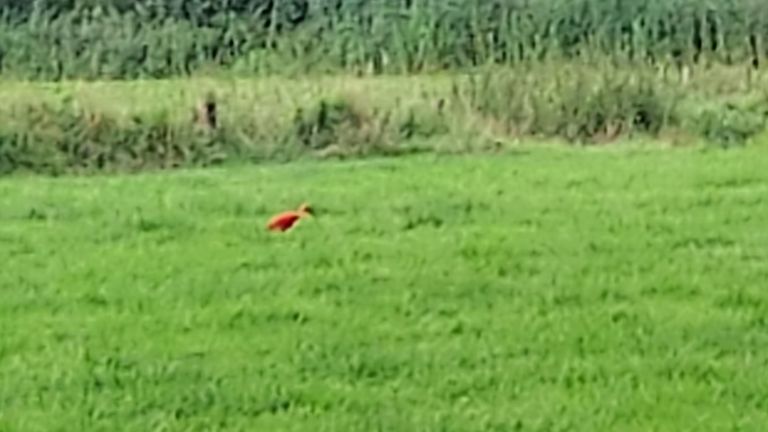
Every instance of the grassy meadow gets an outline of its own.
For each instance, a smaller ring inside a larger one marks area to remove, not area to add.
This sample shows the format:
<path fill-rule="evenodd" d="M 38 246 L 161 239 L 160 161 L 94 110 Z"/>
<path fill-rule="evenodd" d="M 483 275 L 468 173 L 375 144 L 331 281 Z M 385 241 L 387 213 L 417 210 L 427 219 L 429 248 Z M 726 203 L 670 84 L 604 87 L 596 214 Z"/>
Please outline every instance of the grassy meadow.
<path fill-rule="evenodd" d="M 102 431 L 686 431 L 763 431 L 768 423 L 767 335 L 768 177 L 761 148 L 730 150 L 621 148 L 575 149 L 524 146 L 500 155 L 450 156 L 426 155 L 347 162 L 303 162 L 126 175 L 58 178 L 15 176 L 0 179 L 0 430 L 7 432 Z M 317 216 L 286 235 L 272 235 L 263 229 L 269 214 L 307 201 L 317 206 Z"/>
<path fill-rule="evenodd" d="M 0 432 L 407 431 L 570 432 L 765 431 L 768 424 L 768 290 L 768 171 L 764 159 L 768 143 L 768 10 L 757 1 L 459 0 L 40 0 L 3 2 L 0 12 Z M 318 214 L 284 235 L 266 232 L 269 215 L 310 202 Z"/>

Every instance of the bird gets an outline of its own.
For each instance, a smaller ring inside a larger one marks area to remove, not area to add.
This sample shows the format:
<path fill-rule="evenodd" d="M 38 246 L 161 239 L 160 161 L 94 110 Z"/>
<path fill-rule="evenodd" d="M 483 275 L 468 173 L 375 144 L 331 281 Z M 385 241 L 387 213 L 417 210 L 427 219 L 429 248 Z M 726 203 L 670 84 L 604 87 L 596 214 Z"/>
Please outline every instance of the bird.
<path fill-rule="evenodd" d="M 294 227 L 299 220 L 306 217 L 311 216 L 315 213 L 309 204 L 304 203 L 296 210 L 282 212 L 271 217 L 267 225 L 268 230 L 284 232 L 289 230 Z"/>

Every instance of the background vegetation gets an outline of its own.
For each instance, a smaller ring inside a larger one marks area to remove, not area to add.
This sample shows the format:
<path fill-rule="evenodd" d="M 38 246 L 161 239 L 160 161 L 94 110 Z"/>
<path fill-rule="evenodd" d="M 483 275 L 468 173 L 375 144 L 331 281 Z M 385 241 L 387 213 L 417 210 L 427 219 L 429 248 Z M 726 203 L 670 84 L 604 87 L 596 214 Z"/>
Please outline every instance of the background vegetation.
<path fill-rule="evenodd" d="M 41 84 L 12 82 L 0 86 L 0 97 L 6 102 L 0 109 L 0 172 L 85 173 L 99 171 L 131 171 L 240 162 L 287 161 L 305 157 L 340 158 L 424 152 L 499 152 L 513 147 L 522 140 L 557 140 L 578 145 L 601 145 L 618 143 L 628 139 L 661 141 L 673 145 L 708 145 L 728 147 L 765 143 L 768 120 L 768 94 L 762 90 L 766 82 L 762 76 L 747 87 L 740 71 L 725 68 L 694 76 L 684 87 L 676 79 L 662 80 L 654 70 L 604 67 L 594 63 L 573 62 L 520 66 L 512 70 L 491 68 L 468 76 L 412 76 L 377 78 L 330 77 L 237 79 L 220 78 L 155 81 Z M 212 101 L 216 104 L 215 116 L 208 120 L 200 105 Z"/>
<path fill-rule="evenodd" d="M 37 79 L 166 77 L 188 74 L 212 66 L 251 73 L 287 73 L 329 71 L 368 73 L 402 73 L 468 68 L 488 64 L 514 65 L 532 61 L 605 57 L 610 60 L 657 64 L 747 64 L 758 68 L 768 54 L 768 11 L 761 0 L 551 0 L 543 1 L 519 0 L 176 0 L 5 0 L 0 27 L 0 72 L 6 75 Z"/>
<path fill-rule="evenodd" d="M 215 164 L 235 160 L 288 160 L 303 156 L 356 156 L 430 150 L 497 150 L 520 138 L 560 139 L 572 143 L 610 143 L 625 138 L 654 138 L 675 144 L 710 143 L 727 147 L 761 140 L 768 124 L 768 97 L 763 62 L 767 55 L 768 11 L 759 1 L 652 0 L 644 2 L 612 0 L 388 0 L 304 0 L 134 1 L 100 0 L 64 1 L 6 1 L 0 21 L 0 72 L 7 82 L 0 117 L 0 172 L 29 171 L 53 173 L 157 168 Z M 219 78 L 193 90 L 181 80 L 202 76 Z M 81 96 L 99 91 L 106 95 L 101 104 L 89 104 Z M 22 93 L 30 81 L 43 81 L 31 97 Z M 142 80 L 138 86 L 118 84 L 114 80 Z M 202 108 L 207 102 L 217 110 L 206 114 Z M 93 82 L 89 91 L 81 81 Z"/>

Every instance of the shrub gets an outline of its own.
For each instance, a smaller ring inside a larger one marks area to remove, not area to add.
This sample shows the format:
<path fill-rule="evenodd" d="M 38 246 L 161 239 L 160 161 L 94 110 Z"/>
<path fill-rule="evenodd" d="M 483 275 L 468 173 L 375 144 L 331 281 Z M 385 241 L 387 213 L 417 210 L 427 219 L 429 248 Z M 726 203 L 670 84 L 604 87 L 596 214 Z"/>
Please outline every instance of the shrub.
<path fill-rule="evenodd" d="M 343 95 L 332 98 L 324 98 L 296 111 L 292 121 L 281 122 L 271 115 L 255 117 L 229 111 L 233 107 L 227 106 L 222 118 L 215 127 L 207 126 L 192 116 L 185 119 L 166 111 L 151 112 L 121 119 L 102 113 L 84 110 L 66 102 L 59 105 L 32 104 L 12 110 L 0 126 L 0 174 L 18 171 L 26 171 L 57 174 L 67 172 L 122 171 L 213 165 L 231 161 L 290 160 L 305 154 L 319 156 L 361 156 L 375 154 L 397 154 L 410 150 L 407 144 L 410 139 L 428 138 L 443 131 L 434 123 L 422 125 L 422 113 L 414 109 L 378 108 L 358 96 Z"/>
<path fill-rule="evenodd" d="M 370 103 L 359 96 L 344 95 L 329 99 L 322 99 L 315 105 L 308 108 L 299 108 L 296 112 L 291 132 L 287 138 L 288 142 L 297 142 L 302 148 L 324 156 L 341 156 L 377 154 L 393 154 L 411 151 L 405 144 L 408 140 L 429 138 L 447 133 L 448 129 L 442 117 L 432 110 L 412 107 L 406 108 L 384 108 L 372 107 Z"/>
<path fill-rule="evenodd" d="M 0 129 L 0 174 L 21 170 L 37 172 L 58 173 L 75 171 L 122 170 L 132 171 L 155 168 L 171 168 L 181 166 L 207 166 L 222 162 L 228 153 L 227 143 L 233 143 L 220 132 L 204 133 L 187 124 L 174 123 L 162 115 L 147 118 L 135 117 L 127 121 L 121 122 L 102 114 L 86 112 L 68 107 L 54 107 L 47 105 L 31 105 L 14 115 L 12 126 Z"/>
<path fill-rule="evenodd" d="M 531 136 L 560 137 L 573 141 L 609 141 L 619 137 L 638 133 L 655 135 L 674 121 L 675 98 L 670 90 L 647 74 L 615 69 L 600 69 L 578 66 L 561 66 L 555 67 L 538 66 L 526 69 L 506 70 L 495 69 L 470 78 L 466 83 L 460 85 L 454 95 L 461 104 L 483 117 L 501 132 L 515 136 Z"/>
<path fill-rule="evenodd" d="M 762 100 L 760 104 L 740 105 L 732 103 L 705 108 L 698 115 L 693 118 L 693 125 L 703 137 L 710 142 L 723 147 L 728 147 L 744 145 L 754 137 L 768 130 L 768 100 Z"/>

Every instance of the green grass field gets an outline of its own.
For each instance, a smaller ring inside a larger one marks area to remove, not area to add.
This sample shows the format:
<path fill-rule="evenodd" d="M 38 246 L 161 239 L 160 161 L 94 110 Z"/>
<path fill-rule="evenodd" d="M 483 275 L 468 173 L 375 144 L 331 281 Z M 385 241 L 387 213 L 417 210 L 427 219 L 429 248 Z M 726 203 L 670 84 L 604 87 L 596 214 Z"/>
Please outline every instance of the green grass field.
<path fill-rule="evenodd" d="M 451 157 L 425 156 L 340 163 L 326 162 L 80 178 L 13 177 L 0 179 L 0 432 L 107 431 L 764 431 L 768 421 L 768 290 L 768 177 L 762 148 L 729 151 L 617 149 L 577 150 L 541 148 L 494 156 Z M 263 229 L 269 215 L 307 200 L 317 207 L 318 215 L 286 235 L 272 235 Z"/>

